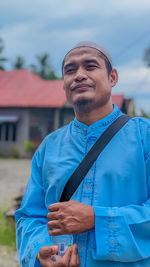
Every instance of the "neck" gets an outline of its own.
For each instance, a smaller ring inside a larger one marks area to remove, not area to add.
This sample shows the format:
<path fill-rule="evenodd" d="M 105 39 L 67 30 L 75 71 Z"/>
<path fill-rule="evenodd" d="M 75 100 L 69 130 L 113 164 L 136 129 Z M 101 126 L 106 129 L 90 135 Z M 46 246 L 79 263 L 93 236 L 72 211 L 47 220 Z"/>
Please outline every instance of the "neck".
<path fill-rule="evenodd" d="M 89 126 L 95 122 L 105 117 L 110 114 L 113 110 L 113 106 L 111 102 L 110 102 L 105 105 L 101 107 L 93 109 L 89 109 L 86 107 L 83 108 L 83 107 L 79 109 L 75 108 L 75 115 L 78 120 L 79 121 Z"/>

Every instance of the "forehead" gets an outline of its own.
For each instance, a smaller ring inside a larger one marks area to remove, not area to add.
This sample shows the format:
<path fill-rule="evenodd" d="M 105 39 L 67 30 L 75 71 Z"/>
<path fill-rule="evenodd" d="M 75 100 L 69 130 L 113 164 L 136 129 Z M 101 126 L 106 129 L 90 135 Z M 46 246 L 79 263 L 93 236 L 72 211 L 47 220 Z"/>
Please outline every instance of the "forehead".
<path fill-rule="evenodd" d="M 64 63 L 64 65 L 74 62 L 85 60 L 91 60 L 91 59 L 99 61 L 104 59 L 101 57 L 101 53 L 97 49 L 88 47 L 78 47 L 80 48 L 76 48 L 70 51 L 65 58 Z"/>

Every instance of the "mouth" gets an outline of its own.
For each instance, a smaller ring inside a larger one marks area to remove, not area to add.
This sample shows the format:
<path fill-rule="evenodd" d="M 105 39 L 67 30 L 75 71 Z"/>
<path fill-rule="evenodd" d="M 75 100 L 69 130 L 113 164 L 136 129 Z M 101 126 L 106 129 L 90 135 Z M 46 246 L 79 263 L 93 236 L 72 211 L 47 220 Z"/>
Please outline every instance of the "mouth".
<path fill-rule="evenodd" d="M 79 91 L 77 92 L 81 91 L 85 91 L 92 87 L 92 85 L 86 84 L 79 84 L 71 88 L 71 91 Z"/>

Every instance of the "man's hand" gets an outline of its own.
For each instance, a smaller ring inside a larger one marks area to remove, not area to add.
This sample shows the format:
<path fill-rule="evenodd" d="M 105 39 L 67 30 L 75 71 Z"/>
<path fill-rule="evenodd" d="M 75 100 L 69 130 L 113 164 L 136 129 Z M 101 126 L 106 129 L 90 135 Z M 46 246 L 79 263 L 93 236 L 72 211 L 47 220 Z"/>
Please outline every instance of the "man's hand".
<path fill-rule="evenodd" d="M 50 221 L 49 221 L 47 225 L 49 229 L 49 234 L 53 236 L 57 235 L 70 234 L 75 234 L 85 232 L 95 227 L 95 216 L 93 207 L 81 203 L 73 200 L 69 201 L 60 203 L 56 203 L 49 206 L 50 214 L 49 212 L 47 216 Z"/>
<path fill-rule="evenodd" d="M 80 265 L 80 261 L 78 253 L 77 246 L 75 243 L 73 246 L 68 248 L 65 254 L 61 259 L 56 262 L 55 263 L 52 259 L 52 256 L 56 254 L 58 250 L 58 247 L 56 246 L 45 246 L 41 247 L 39 252 L 37 256 L 37 258 L 39 261 L 42 267 L 79 267 Z"/>

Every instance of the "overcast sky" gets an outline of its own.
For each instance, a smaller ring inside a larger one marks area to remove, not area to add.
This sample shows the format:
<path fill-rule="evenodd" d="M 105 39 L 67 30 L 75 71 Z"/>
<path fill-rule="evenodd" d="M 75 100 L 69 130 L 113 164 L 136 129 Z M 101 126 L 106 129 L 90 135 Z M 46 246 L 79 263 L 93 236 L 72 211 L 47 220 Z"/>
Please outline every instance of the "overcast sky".
<path fill-rule="evenodd" d="M 61 63 L 65 54 L 73 45 L 82 40 L 90 40 L 99 43 L 107 48 L 110 52 L 112 56 L 114 65 L 118 70 L 119 74 L 119 83 L 113 90 L 114 93 L 123 93 L 127 96 L 136 96 L 141 102 L 146 100 L 140 100 L 146 98 L 148 102 L 144 102 L 145 109 L 150 109 L 150 69 L 148 69 L 143 61 L 144 50 L 150 46 L 150 0 L 91 0 L 27 0 L 6 0 L 0 2 L 0 37 L 3 38 L 5 45 L 4 55 L 13 61 L 15 57 L 20 55 L 24 57 L 26 61 L 26 65 L 37 62 L 34 56 L 43 54 L 46 52 L 50 54 L 51 58 L 51 63 L 59 76 L 61 73 Z"/>

